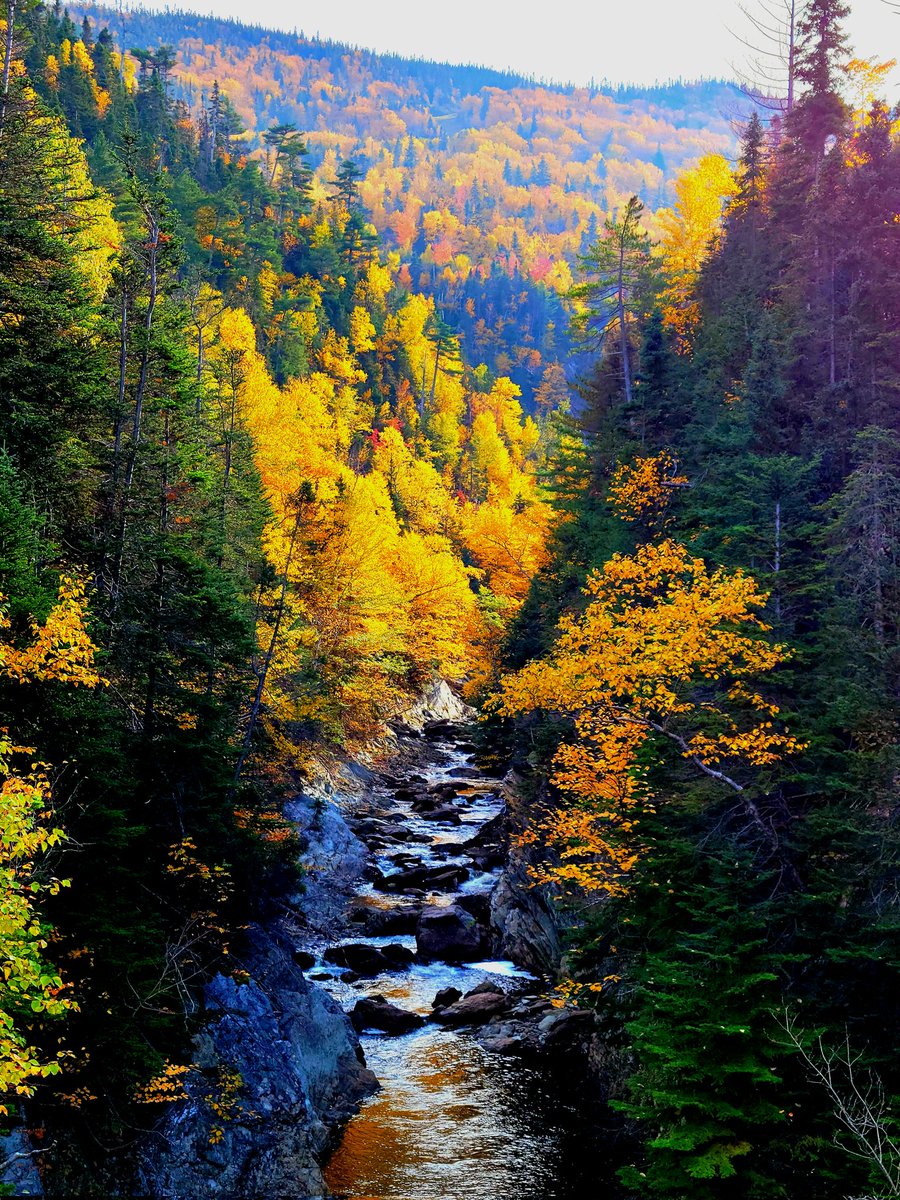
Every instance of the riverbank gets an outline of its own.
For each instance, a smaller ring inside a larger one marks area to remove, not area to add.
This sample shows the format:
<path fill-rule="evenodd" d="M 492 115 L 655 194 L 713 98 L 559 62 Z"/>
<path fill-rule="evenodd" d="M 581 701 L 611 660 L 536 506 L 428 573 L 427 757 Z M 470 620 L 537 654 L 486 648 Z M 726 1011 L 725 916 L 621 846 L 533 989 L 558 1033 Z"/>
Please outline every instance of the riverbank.
<path fill-rule="evenodd" d="M 478 763 L 470 727 L 447 719 L 428 721 L 421 737 L 401 736 L 393 760 L 354 795 L 343 794 L 346 826 L 369 855 L 351 887 L 344 874 L 345 917 L 341 930 L 322 931 L 308 940 L 306 978 L 331 994 L 351 1016 L 380 1089 L 345 1126 L 324 1174 L 333 1195 L 350 1200 L 442 1200 L 516 1195 L 541 1200 L 582 1197 L 595 1184 L 607 1115 L 588 1069 L 594 1030 L 593 1015 L 553 1006 L 549 974 L 539 974 L 548 939 L 547 928 L 527 955 L 529 968 L 504 956 L 501 949 L 550 919 L 516 883 L 521 864 L 510 867 L 506 822 L 506 786 L 496 769 Z M 517 913 L 512 940 L 501 917 Z"/>
<path fill-rule="evenodd" d="M 516 790 L 504 767 L 478 760 L 470 712 L 442 685 L 413 710 L 368 760 L 325 759 L 284 810 L 297 832 L 302 870 L 298 885 L 273 903 L 274 916 L 247 929 L 234 951 L 234 969 L 206 986 L 204 1016 L 183 1098 L 172 1103 L 137 1155 L 137 1171 L 112 1164 L 104 1193 L 187 1200 L 202 1196 L 361 1200 L 461 1200 L 512 1195 L 539 1200 L 577 1200 L 597 1181 L 597 1163 L 615 1139 L 593 1069 L 599 1037 L 592 1014 L 555 1006 L 551 996 L 560 947 L 552 906 L 529 886 L 525 864 L 509 845 L 508 806 Z M 119 1191 L 114 1182 L 131 1174 L 135 1182 Z"/>

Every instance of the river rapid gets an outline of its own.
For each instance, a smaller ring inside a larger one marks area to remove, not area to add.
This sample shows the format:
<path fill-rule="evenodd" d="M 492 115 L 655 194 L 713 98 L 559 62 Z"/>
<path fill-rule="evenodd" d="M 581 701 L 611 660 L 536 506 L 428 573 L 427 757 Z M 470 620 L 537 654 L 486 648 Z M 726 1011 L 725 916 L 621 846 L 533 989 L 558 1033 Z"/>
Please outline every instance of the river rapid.
<path fill-rule="evenodd" d="M 363 997 L 382 999 L 428 1022 L 397 1037 L 368 1027 L 359 1011 L 355 1017 L 366 1059 L 381 1086 L 344 1128 L 326 1169 L 326 1183 L 335 1200 L 576 1200 L 615 1195 L 614 1175 L 604 1187 L 602 1112 L 572 1068 L 557 1069 L 550 1056 L 522 1055 L 514 1038 L 491 1037 L 491 1027 L 483 1022 L 446 1027 L 433 1021 L 435 995 L 451 987 L 464 996 L 479 987 L 507 993 L 510 1012 L 546 1011 L 548 985 L 511 962 L 491 958 L 486 928 L 482 928 L 484 954 L 449 952 L 452 961 L 417 954 L 416 933 L 356 934 L 358 928 L 408 928 L 399 917 L 413 907 L 448 908 L 463 905 L 485 922 L 489 897 L 503 868 L 496 853 L 479 846 L 479 837 L 495 826 L 504 808 L 499 779 L 480 770 L 463 728 L 440 724 L 410 771 L 381 777 L 354 816 L 354 825 L 373 855 L 367 878 L 359 882 L 345 936 L 318 945 L 307 977 L 329 991 L 350 1014 Z M 360 975 L 334 963 L 355 948 L 378 950 L 403 961 Z M 444 874 L 447 882 L 399 887 L 423 871 Z"/>

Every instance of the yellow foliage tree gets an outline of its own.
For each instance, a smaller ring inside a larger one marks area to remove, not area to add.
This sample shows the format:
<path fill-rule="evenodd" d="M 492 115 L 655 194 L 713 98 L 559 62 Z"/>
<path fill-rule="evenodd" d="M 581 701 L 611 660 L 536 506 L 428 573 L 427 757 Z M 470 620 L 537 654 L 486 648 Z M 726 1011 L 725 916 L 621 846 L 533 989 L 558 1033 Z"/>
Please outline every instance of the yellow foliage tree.
<path fill-rule="evenodd" d="M 676 203 L 673 210 L 663 210 L 655 215 L 661 233 L 662 266 L 665 283 L 662 300 L 664 323 L 675 331 L 680 350 L 690 350 L 693 332 L 699 321 L 699 309 L 694 296 L 694 287 L 702 264 L 720 227 L 723 206 L 736 190 L 736 181 L 727 159 L 719 154 L 708 154 L 676 180 Z"/>
<path fill-rule="evenodd" d="M 350 339 L 327 337 L 319 369 L 278 389 L 253 345 L 252 326 L 244 313 L 225 312 L 209 355 L 240 354 L 240 417 L 253 437 L 259 469 L 272 512 L 263 544 L 275 579 L 260 595 L 258 686 L 253 711 L 295 729 L 312 722 L 332 735 L 363 739 L 403 704 L 410 693 L 435 671 L 458 681 L 466 671 L 469 644 L 478 637 L 479 606 L 459 552 L 460 507 L 435 467 L 416 455 L 395 426 L 373 431 L 373 407 L 359 395 L 364 379 L 355 354 L 367 350 L 375 329 L 361 307 Z M 426 305 L 407 333 L 425 344 Z"/>
<path fill-rule="evenodd" d="M 538 871 L 541 878 L 611 893 L 621 892 L 640 853 L 640 811 L 653 802 L 646 780 L 647 751 L 654 743 L 669 742 L 700 775 L 735 794 L 758 833 L 771 845 L 774 836 L 756 806 L 745 778 L 753 768 L 768 766 L 799 747 L 797 741 L 773 725 L 777 709 L 748 687 L 748 681 L 787 660 L 788 650 L 765 639 L 768 628 L 759 615 L 768 599 L 746 573 L 712 569 L 675 541 L 641 546 L 633 556 L 617 555 L 591 574 L 584 591 L 589 603 L 582 615 L 562 617 L 556 646 L 549 655 L 504 678 L 495 705 L 500 714 L 511 716 L 542 710 L 571 718 L 576 736 L 556 753 L 554 779 L 564 803 L 531 831 L 530 837 L 546 836 L 560 851 L 560 861 Z"/>
<path fill-rule="evenodd" d="M 68 881 L 39 879 L 36 864 L 41 855 L 64 840 L 62 831 L 45 823 L 50 805 L 50 786 L 43 764 L 35 764 L 23 775 L 13 769 L 13 759 L 34 752 L 13 742 L 7 731 L 0 731 L 0 959 L 0 1096 L 30 1095 L 36 1078 L 60 1072 L 58 1060 L 42 1060 L 21 1026 L 38 1015 L 58 1016 L 76 1007 L 58 973 L 44 961 L 49 931 L 37 912 L 36 901 L 41 892 L 54 893 Z M 94 687 L 102 681 L 94 666 L 94 649 L 86 629 L 87 610 L 83 583 L 67 576 L 61 581 L 58 600 L 44 624 L 33 624 L 31 644 L 16 649 L 8 639 L 9 622 L 0 597 L 0 677 L 17 682 L 58 681 L 77 686 Z M 8 1113 L 8 1103 L 0 1103 L 0 1113 Z"/>
<path fill-rule="evenodd" d="M 637 458 L 633 464 L 619 464 L 613 474 L 610 484 L 610 502 L 614 504 L 620 516 L 628 522 L 644 522 L 652 527 L 662 521 L 676 489 L 689 486 L 688 477 L 678 474 L 678 462 L 670 451 L 664 451 L 656 456 Z"/>

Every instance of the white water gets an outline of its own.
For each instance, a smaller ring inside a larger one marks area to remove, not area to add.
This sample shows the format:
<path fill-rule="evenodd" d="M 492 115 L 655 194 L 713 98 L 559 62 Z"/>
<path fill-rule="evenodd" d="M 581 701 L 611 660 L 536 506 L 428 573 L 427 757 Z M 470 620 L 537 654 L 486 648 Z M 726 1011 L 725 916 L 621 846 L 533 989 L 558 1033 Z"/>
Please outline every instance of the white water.
<path fill-rule="evenodd" d="M 595 1152 L 577 1098 L 563 1093 L 543 1072 L 517 1058 L 488 1053 L 470 1033 L 428 1026 L 400 1038 L 368 1033 L 362 1039 L 367 1062 L 382 1086 L 348 1125 L 326 1171 L 327 1185 L 340 1200 L 591 1200 L 598 1178 Z M 454 986 L 464 993 L 487 979 L 512 989 L 530 976 L 508 961 L 483 961 L 459 966 L 442 963 L 418 964 L 346 985 L 335 977 L 323 983 L 348 1011 L 362 995 L 380 995 L 402 1008 L 428 1014 L 436 991 Z M 495 781 L 463 781 L 474 786 L 463 800 L 462 825 L 439 825 L 412 811 L 408 802 L 391 799 L 389 810 L 404 814 L 402 824 L 413 833 L 431 835 L 434 845 L 466 841 L 503 807 Z M 448 761 L 422 771 L 430 785 L 452 779 L 453 769 L 472 765 L 469 756 L 450 746 L 438 747 Z M 430 864 L 469 863 L 463 855 L 448 859 L 429 853 L 428 846 L 411 841 L 390 848 L 390 855 L 405 851 Z M 499 872 L 481 872 L 463 883 L 460 892 L 488 893 L 494 885 Z M 408 901 L 408 897 L 385 895 L 364 884 L 357 896 L 383 907 Z M 415 939 L 409 936 L 353 937 L 342 940 L 378 946 L 397 942 L 415 950 Z M 451 904 L 454 893 L 431 893 L 428 904 Z M 380 854 L 377 865 L 386 874 L 394 868 L 391 860 Z"/>

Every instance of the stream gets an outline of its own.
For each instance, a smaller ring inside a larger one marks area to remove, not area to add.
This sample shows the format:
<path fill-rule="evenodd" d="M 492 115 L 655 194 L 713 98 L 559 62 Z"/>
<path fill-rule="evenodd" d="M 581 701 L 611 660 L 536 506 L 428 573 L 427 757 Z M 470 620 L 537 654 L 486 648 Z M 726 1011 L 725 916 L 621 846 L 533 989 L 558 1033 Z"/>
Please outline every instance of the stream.
<path fill-rule="evenodd" d="M 450 1028 L 430 1021 L 397 1037 L 370 1027 L 356 1014 L 366 1061 L 382 1085 L 344 1129 L 326 1169 L 327 1186 L 336 1200 L 583 1200 L 597 1193 L 604 1155 L 598 1140 L 598 1114 L 564 1073 L 555 1074 L 546 1062 L 517 1053 L 514 1038 L 491 1042 L 487 1027 L 460 1023 Z M 384 777 L 367 799 L 365 812 L 356 814 L 356 828 L 373 853 L 372 869 L 357 890 L 347 936 L 317 947 L 317 960 L 307 976 L 329 991 L 351 1015 L 359 1000 L 372 997 L 428 1019 L 437 993 L 450 987 L 464 996 L 474 988 L 490 991 L 489 1004 L 503 991 L 509 998 L 499 1000 L 515 1013 L 545 1003 L 546 986 L 510 961 L 492 960 L 484 928 L 488 898 L 502 870 L 497 853 L 473 848 L 503 809 L 499 780 L 478 770 L 463 729 L 448 725 L 432 732 L 425 759 L 405 774 Z M 432 911 L 459 905 L 480 916 L 484 953 L 447 954 L 456 961 L 424 961 L 405 913 L 424 904 Z M 394 957 L 398 964 L 372 962 L 360 968 L 356 958 L 374 951 Z M 419 887 L 421 871 L 446 873 L 446 882 L 428 879 Z M 383 935 L 352 932 L 362 924 L 365 929 L 389 927 Z M 344 956 L 357 971 L 334 965 Z"/>

